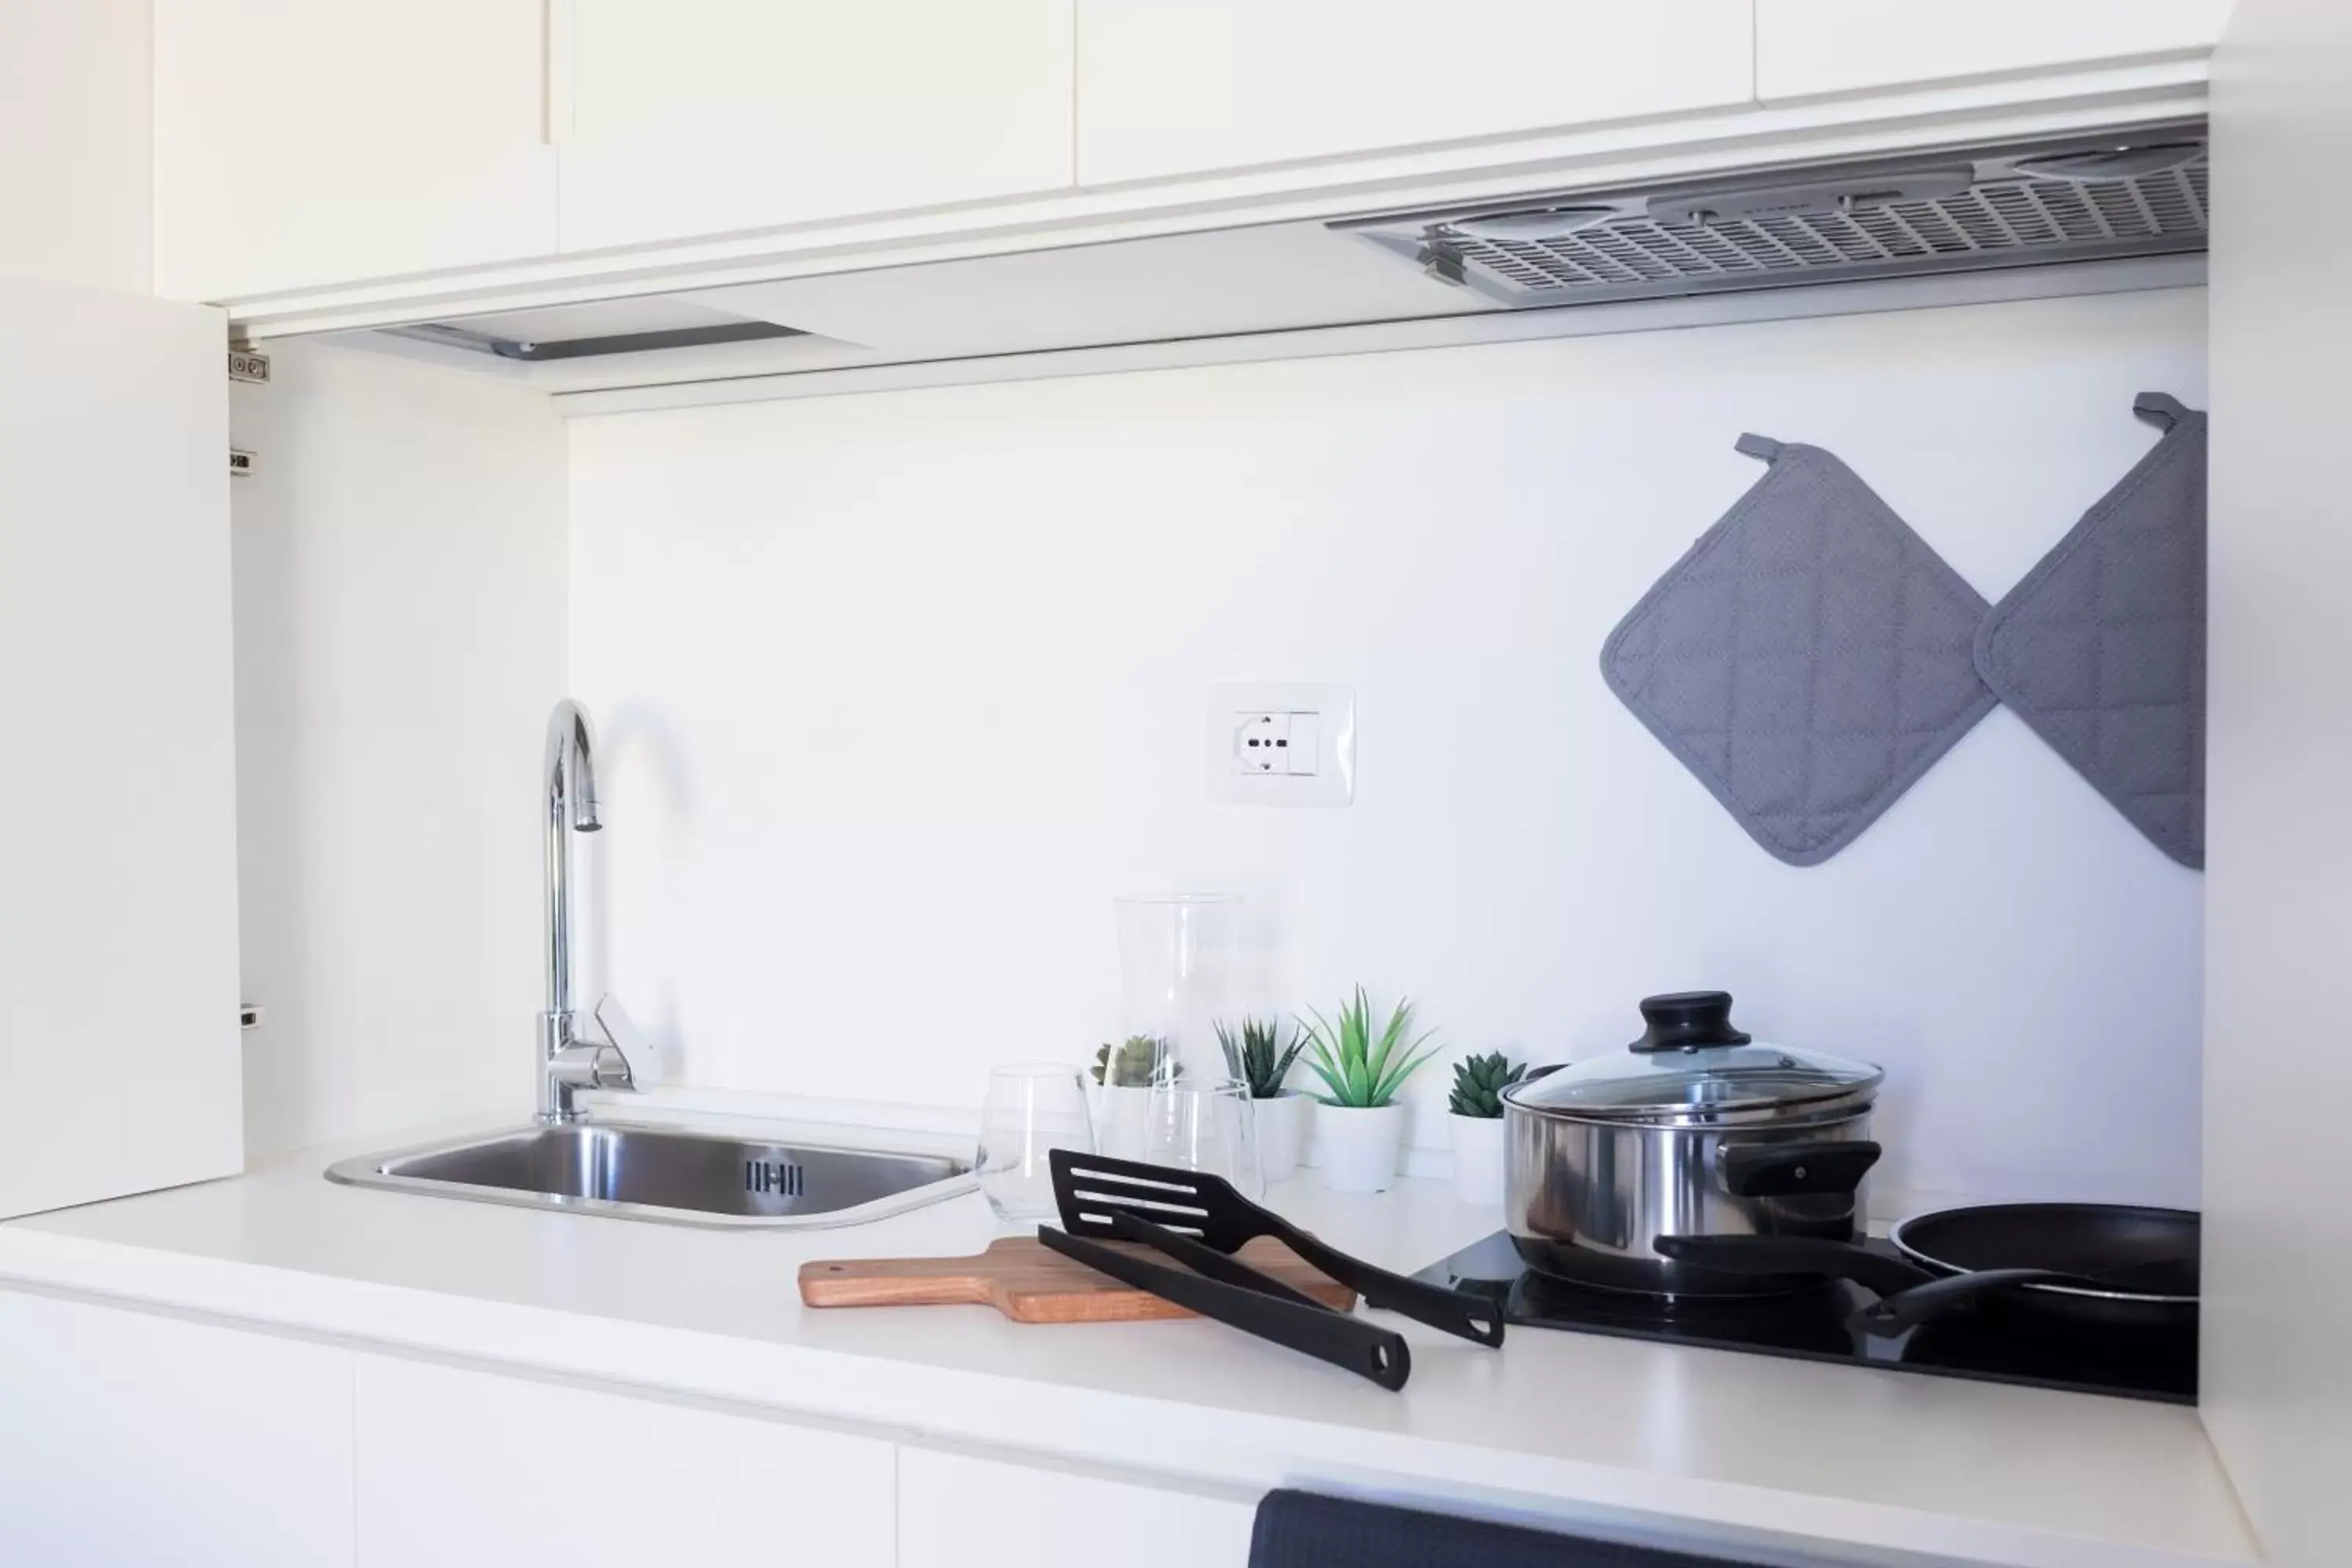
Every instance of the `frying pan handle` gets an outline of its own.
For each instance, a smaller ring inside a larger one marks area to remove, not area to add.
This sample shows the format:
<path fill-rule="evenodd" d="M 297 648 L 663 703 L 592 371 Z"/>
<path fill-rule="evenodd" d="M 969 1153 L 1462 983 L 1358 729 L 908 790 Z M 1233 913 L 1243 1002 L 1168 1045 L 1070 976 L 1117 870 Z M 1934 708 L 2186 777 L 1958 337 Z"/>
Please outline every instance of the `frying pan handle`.
<path fill-rule="evenodd" d="M 1853 1327 L 1873 1337 L 1892 1338 L 1989 1294 L 2021 1285 L 2053 1282 L 2096 1284 L 2077 1276 L 2048 1269 L 2013 1268 L 1975 1271 L 1942 1278 L 1890 1294 L 1857 1309 L 1848 1320 Z"/>
<path fill-rule="evenodd" d="M 1851 1243 L 1793 1236 L 1684 1237 L 1659 1235 L 1652 1247 L 1660 1256 L 1699 1268 L 1740 1274 L 1813 1274 L 1851 1280 L 1885 1298 L 1937 1280 L 1940 1277 L 1900 1258 L 1874 1252 Z"/>
<path fill-rule="evenodd" d="M 1318 1305 L 1304 1305 L 1135 1257 L 1094 1240 L 1041 1225 L 1037 1237 L 1046 1247 L 1136 1289 L 1141 1289 L 1232 1327 L 1343 1368 L 1393 1392 L 1402 1388 L 1412 1370 L 1409 1346 L 1397 1333 Z"/>
<path fill-rule="evenodd" d="M 1727 1190 L 1736 1196 L 1757 1197 L 1853 1194 L 1883 1152 L 1877 1142 L 1854 1140 L 1820 1140 L 1756 1145 L 1726 1144 L 1717 1156 L 1720 1174 Z"/>

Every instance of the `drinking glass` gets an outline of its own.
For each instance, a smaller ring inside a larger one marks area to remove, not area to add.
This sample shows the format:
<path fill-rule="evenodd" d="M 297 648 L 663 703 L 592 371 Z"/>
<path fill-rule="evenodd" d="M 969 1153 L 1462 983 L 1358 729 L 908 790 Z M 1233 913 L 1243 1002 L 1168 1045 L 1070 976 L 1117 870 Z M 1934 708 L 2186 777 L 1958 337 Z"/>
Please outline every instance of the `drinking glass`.
<path fill-rule="evenodd" d="M 1057 1212 L 1047 1154 L 1055 1147 L 1090 1153 L 1096 1152 L 1084 1081 L 1078 1070 L 1065 1064 L 1029 1063 L 992 1068 L 982 1114 L 976 1165 L 982 1191 L 1002 1220 L 1031 1220 L 1053 1217 Z"/>
<path fill-rule="evenodd" d="M 1145 1112 L 1141 1157 L 1148 1162 L 1222 1176 L 1253 1202 L 1264 1197 L 1265 1183 L 1255 1140 L 1254 1109 L 1247 1086 L 1236 1083 L 1189 1084 L 1179 1082 L 1151 1087 Z"/>

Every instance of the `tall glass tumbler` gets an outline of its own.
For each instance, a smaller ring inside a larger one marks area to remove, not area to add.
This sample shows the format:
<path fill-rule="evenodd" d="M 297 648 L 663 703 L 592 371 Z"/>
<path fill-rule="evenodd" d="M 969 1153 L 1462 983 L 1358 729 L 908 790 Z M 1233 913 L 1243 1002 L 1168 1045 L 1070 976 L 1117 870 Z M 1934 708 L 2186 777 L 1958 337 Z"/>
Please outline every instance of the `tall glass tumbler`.
<path fill-rule="evenodd" d="M 1084 1080 L 1079 1072 L 1066 1064 L 1004 1065 L 992 1069 L 983 1111 L 976 1165 L 982 1191 L 1000 1218 L 1010 1221 L 1045 1220 L 1056 1215 L 1048 1155 L 1054 1148 L 1093 1153 L 1095 1145 Z"/>
<path fill-rule="evenodd" d="M 1221 1176 L 1253 1201 L 1264 1198 L 1265 1180 L 1256 1143 L 1254 1108 L 1246 1085 L 1236 1083 L 1191 1085 L 1181 1083 L 1151 1087 L 1145 1110 L 1141 1157 L 1150 1163 Z"/>

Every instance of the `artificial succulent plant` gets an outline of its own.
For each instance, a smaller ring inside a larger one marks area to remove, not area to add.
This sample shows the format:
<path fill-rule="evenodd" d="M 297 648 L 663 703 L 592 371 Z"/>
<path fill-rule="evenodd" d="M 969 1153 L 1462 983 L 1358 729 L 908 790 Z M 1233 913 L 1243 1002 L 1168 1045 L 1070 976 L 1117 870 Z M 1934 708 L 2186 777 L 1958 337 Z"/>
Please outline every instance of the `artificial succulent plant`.
<path fill-rule="evenodd" d="M 1504 1116 L 1502 1091 L 1525 1077 L 1526 1066 L 1511 1064 L 1503 1052 L 1497 1051 L 1465 1058 L 1456 1064 L 1447 1108 L 1453 1114 L 1481 1119 L 1496 1119 Z"/>
<path fill-rule="evenodd" d="M 1280 1044 L 1280 1025 L 1276 1020 L 1244 1017 L 1235 1030 L 1221 1021 L 1214 1026 L 1231 1079 L 1247 1085 L 1252 1099 L 1272 1099 L 1281 1093 L 1286 1077 L 1306 1045 L 1306 1037 L 1294 1027 L 1288 1046 Z"/>

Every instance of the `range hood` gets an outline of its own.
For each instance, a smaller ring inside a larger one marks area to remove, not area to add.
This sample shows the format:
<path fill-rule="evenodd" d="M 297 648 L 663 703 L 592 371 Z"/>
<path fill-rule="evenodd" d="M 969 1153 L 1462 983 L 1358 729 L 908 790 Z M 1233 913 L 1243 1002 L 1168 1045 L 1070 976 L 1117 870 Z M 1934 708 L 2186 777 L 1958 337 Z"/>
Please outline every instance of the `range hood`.
<path fill-rule="evenodd" d="M 2209 165 L 2203 128 L 2197 125 L 2108 137 L 1784 169 L 1759 174 L 1406 213 L 1333 223 L 1440 280 L 1508 308 L 1548 307 L 2198 251 L 2207 247 Z"/>
<path fill-rule="evenodd" d="M 359 345 L 523 382 L 591 409 L 663 387 L 709 386 L 706 401 L 983 380 L 1541 336 L 2198 283 L 2209 229 L 2207 139 L 2201 121 L 2122 130 L 1646 183 L 1556 188 L 1506 200 L 1284 221 L 796 276 L 444 318 L 349 334 Z"/>

